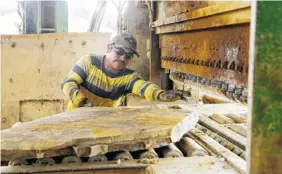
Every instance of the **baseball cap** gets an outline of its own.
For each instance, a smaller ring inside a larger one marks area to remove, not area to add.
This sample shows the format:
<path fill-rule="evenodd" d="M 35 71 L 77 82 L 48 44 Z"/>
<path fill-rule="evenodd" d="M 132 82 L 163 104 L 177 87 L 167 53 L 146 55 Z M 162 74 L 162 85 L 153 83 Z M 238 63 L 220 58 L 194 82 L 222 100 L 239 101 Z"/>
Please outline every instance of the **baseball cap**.
<path fill-rule="evenodd" d="M 137 46 L 137 42 L 135 38 L 130 34 L 126 32 L 124 32 L 115 36 L 111 39 L 110 44 L 111 44 L 115 47 L 117 47 L 122 48 L 125 52 L 129 53 L 133 53 L 132 52 L 137 56 L 139 57 L 140 56 L 136 50 Z"/>

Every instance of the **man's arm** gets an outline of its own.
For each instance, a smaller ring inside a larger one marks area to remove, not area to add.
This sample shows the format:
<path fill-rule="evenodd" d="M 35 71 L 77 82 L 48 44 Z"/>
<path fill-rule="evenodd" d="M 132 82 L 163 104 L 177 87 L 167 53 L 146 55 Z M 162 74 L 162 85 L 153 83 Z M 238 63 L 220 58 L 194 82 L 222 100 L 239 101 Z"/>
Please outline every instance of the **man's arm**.
<path fill-rule="evenodd" d="M 66 79 L 62 82 L 61 87 L 62 90 L 65 95 L 71 100 L 74 107 L 78 107 L 78 105 L 86 99 L 86 98 L 82 92 L 79 92 L 79 85 L 85 81 L 89 73 L 89 67 L 91 63 L 91 59 L 90 55 L 82 57 L 78 60 L 69 73 Z"/>
<path fill-rule="evenodd" d="M 142 79 L 139 74 L 135 72 L 132 77 L 129 84 L 127 89 L 128 93 L 132 93 L 145 97 L 146 100 L 153 101 L 170 102 L 178 100 L 180 100 L 183 95 L 183 91 L 177 90 L 171 90 L 165 91 L 161 89 L 156 85 Z"/>
<path fill-rule="evenodd" d="M 153 84 L 148 81 L 143 80 L 139 74 L 135 72 L 134 72 L 129 81 L 129 83 L 127 87 L 127 93 L 133 93 L 143 97 L 145 97 L 146 100 L 151 101 L 158 101 L 158 95 L 164 91 L 157 86 L 158 85 Z"/>

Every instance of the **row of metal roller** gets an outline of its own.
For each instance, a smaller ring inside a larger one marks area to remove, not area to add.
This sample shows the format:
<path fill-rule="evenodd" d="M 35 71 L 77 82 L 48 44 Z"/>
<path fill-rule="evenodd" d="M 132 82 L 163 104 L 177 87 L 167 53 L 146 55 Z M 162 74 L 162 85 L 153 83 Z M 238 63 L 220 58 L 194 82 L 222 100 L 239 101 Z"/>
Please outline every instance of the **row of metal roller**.
<path fill-rule="evenodd" d="M 28 165 L 35 165 L 44 166 L 53 165 L 57 163 L 81 163 L 85 162 L 92 163 L 105 163 L 108 161 L 116 161 L 116 162 L 132 160 L 137 159 L 147 159 L 170 158 L 188 157 L 195 156 L 202 156 L 209 155 L 207 151 L 196 142 L 192 139 L 188 137 L 183 137 L 179 142 L 175 143 L 171 143 L 167 146 L 162 147 L 154 149 L 152 148 L 144 150 L 135 151 L 129 152 L 130 151 L 110 152 L 107 154 L 94 156 L 90 157 L 78 157 L 74 155 L 70 156 L 50 158 L 32 159 L 27 160 L 21 159 L 22 160 L 9 161 L 9 165 L 13 166 Z"/>
<path fill-rule="evenodd" d="M 182 84 L 190 86 L 189 85 L 193 88 L 197 88 L 198 89 L 202 92 L 208 94 L 215 95 L 213 96 L 221 97 L 240 103 L 246 104 L 247 102 L 248 92 L 247 88 L 242 86 L 224 82 L 218 80 L 208 79 L 190 74 L 183 73 L 179 72 L 171 71 L 170 73 L 170 77 L 173 81 L 177 81 Z"/>
<path fill-rule="evenodd" d="M 196 128 L 202 131 L 207 135 L 219 143 L 226 148 L 231 151 L 238 156 L 245 160 L 246 160 L 246 155 L 244 150 L 233 144 L 227 140 L 216 133 L 199 124 L 198 125 L 197 123 Z"/>
<path fill-rule="evenodd" d="M 206 60 L 202 60 L 189 58 L 179 57 L 174 57 L 164 56 L 160 59 L 167 61 L 171 61 L 180 63 L 191 64 L 201 66 L 205 66 L 213 68 L 224 69 L 225 69 L 242 72 L 244 71 L 248 72 L 248 65 L 236 64 L 235 61 L 231 61 L 211 60 L 210 59 Z"/>

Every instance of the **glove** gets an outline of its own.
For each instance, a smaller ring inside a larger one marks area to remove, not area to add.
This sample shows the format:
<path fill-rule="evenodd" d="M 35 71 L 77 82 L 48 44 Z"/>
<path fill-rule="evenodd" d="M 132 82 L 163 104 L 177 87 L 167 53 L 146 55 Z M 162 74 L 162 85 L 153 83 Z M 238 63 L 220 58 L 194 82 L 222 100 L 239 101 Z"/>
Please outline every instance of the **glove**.
<path fill-rule="evenodd" d="M 176 90 L 167 90 L 169 91 L 165 91 L 159 94 L 158 99 L 160 101 L 166 102 L 170 102 L 183 99 L 186 100 L 187 100 L 188 97 L 191 97 L 191 93 L 190 91 Z"/>
<path fill-rule="evenodd" d="M 93 105 L 93 103 L 85 97 L 84 93 L 83 93 L 79 91 L 77 93 L 73 95 L 72 103 L 73 103 L 71 108 L 86 107 L 92 107 Z"/>
<path fill-rule="evenodd" d="M 180 95 L 179 91 L 175 90 L 169 90 L 167 91 L 161 92 L 158 96 L 158 100 L 164 102 L 170 102 L 174 101 L 182 99 L 181 98 L 181 93 Z"/>
<path fill-rule="evenodd" d="M 78 105 L 78 107 L 93 107 L 93 103 L 88 99 L 86 98 L 85 100 L 81 101 Z"/>

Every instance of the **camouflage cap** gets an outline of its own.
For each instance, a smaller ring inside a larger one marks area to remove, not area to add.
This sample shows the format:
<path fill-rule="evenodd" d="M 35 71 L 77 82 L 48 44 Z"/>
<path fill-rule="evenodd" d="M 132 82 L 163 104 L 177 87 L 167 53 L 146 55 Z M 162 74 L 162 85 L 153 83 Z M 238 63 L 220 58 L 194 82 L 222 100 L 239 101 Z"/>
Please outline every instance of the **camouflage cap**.
<path fill-rule="evenodd" d="M 122 48 L 123 49 L 128 53 L 132 52 L 139 57 L 139 55 L 137 51 L 136 52 L 137 46 L 137 42 L 135 38 L 130 34 L 126 32 L 119 34 L 115 36 L 111 39 L 110 44 L 113 44 L 113 46 Z"/>

